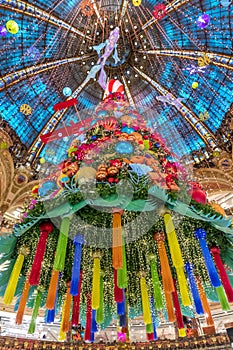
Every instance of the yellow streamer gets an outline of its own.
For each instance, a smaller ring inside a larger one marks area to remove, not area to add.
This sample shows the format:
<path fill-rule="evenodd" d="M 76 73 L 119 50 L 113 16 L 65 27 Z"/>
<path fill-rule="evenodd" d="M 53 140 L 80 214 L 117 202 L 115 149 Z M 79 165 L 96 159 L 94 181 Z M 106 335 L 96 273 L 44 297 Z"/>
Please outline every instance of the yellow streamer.
<path fill-rule="evenodd" d="M 181 296 L 181 299 L 184 306 L 188 306 L 191 305 L 191 301 L 189 296 L 186 277 L 184 271 L 184 264 L 180 247 L 175 230 L 172 219 L 171 215 L 169 213 L 165 213 L 164 216 L 165 230 L 166 228 L 167 237 L 169 248 L 170 251 L 173 264 L 176 269 L 178 282 Z"/>
<path fill-rule="evenodd" d="M 151 315 L 149 299 L 148 294 L 147 288 L 146 281 L 145 277 L 141 277 L 140 280 L 141 294 L 142 300 L 142 304 L 143 312 L 144 322 L 147 326 L 147 324 L 152 324 L 152 319 Z"/>
<path fill-rule="evenodd" d="M 62 311 L 62 317 L 60 327 L 59 337 L 58 340 L 61 341 L 65 341 L 66 339 L 66 334 L 67 333 L 63 332 L 63 325 L 65 312 L 66 304 L 66 299 L 63 304 Z"/>
<path fill-rule="evenodd" d="M 186 335 L 186 329 L 184 328 L 180 328 L 182 329 L 178 329 L 178 333 L 179 337 L 186 337 L 187 333 Z"/>
<path fill-rule="evenodd" d="M 23 264 L 24 260 L 24 256 L 23 254 L 19 254 L 16 260 L 12 271 L 4 296 L 3 301 L 6 305 L 10 305 L 12 303 L 16 289 L 19 277 Z"/>
<path fill-rule="evenodd" d="M 99 308 L 100 304 L 100 258 L 98 257 L 94 257 L 93 270 L 92 289 L 92 309 L 96 310 Z"/>
<path fill-rule="evenodd" d="M 123 267 L 123 261 L 122 242 L 122 236 L 121 217 L 121 213 L 119 212 L 114 212 L 113 214 L 112 233 L 112 263 L 114 268 L 117 269 L 122 269 Z"/>

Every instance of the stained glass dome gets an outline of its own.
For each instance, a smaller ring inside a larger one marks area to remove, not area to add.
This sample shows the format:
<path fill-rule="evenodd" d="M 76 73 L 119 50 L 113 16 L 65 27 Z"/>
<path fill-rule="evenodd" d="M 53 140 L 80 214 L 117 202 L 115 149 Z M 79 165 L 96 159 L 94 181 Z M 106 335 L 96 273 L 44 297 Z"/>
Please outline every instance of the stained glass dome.
<path fill-rule="evenodd" d="M 0 113 L 2 120 L 7 121 L 28 149 L 30 161 L 43 156 L 43 144 L 40 139 L 40 135 L 76 120 L 80 117 L 85 119 L 88 113 L 81 113 L 93 108 L 102 100 L 104 93 L 95 78 L 88 80 L 87 76 L 93 66 L 97 63 L 99 54 L 94 48 L 108 39 L 111 30 L 116 27 L 120 28 L 117 50 L 119 59 L 116 64 L 111 56 L 106 60 L 105 69 L 108 79 L 118 79 L 124 84 L 127 100 L 148 120 L 148 125 L 158 130 L 167 141 L 172 150 L 182 156 L 189 154 L 201 149 L 211 154 L 217 148 L 224 148 L 224 136 L 216 139 L 216 135 L 232 102 L 232 49 L 231 20 L 232 8 L 229 1 L 196 1 L 176 0 L 164 2 L 143 0 L 139 7 L 136 1 L 119 0 L 83 1 L 76 0 L 64 1 L 47 0 L 30 1 L 2 0 L 0 5 L 1 47 Z M 73 97 L 78 99 L 77 108 L 72 107 L 61 112 L 55 112 L 53 107 L 57 103 Z M 6 25 L 11 19 L 18 24 L 18 32 L 14 34 Z M 64 95 L 64 88 L 69 88 L 73 94 L 69 97 Z M 207 15 L 208 24 L 202 19 Z M 180 139 L 186 147 L 180 147 Z"/>

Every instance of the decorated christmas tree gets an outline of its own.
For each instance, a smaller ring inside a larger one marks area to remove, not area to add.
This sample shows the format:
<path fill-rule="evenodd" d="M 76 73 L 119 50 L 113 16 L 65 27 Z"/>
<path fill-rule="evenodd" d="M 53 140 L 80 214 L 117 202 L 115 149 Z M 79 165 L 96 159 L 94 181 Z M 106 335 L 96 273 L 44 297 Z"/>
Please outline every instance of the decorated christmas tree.
<path fill-rule="evenodd" d="M 145 121 L 124 99 L 122 90 L 109 94 L 97 108 L 91 120 L 80 122 L 75 134 L 83 137 L 73 136 L 66 160 L 52 167 L 50 173 L 42 173 L 39 186 L 33 190 L 33 198 L 23 216 L 21 223 L 17 224 L 11 236 L 0 238 L 1 263 L 5 262 L 6 267 L 0 276 L 1 290 L 5 304 L 11 304 L 17 296 L 17 308 L 16 323 L 21 325 L 26 305 L 33 309 L 29 332 L 34 333 L 39 307 L 46 308 L 47 323 L 53 322 L 56 314 L 61 310 L 60 340 L 64 340 L 71 326 L 82 325 L 85 329 L 85 340 L 94 341 L 95 332 L 108 326 L 113 319 L 117 319 L 120 340 L 129 338 L 129 319 L 143 314 L 148 340 L 157 339 L 156 330 L 161 318 L 175 323 L 181 337 L 187 336 L 182 315 L 193 317 L 205 314 L 207 326 L 215 326 L 207 299 L 221 302 L 222 310 L 230 310 L 229 302 L 233 302 L 233 292 L 229 277 L 233 265 L 232 256 L 233 231 L 230 219 L 215 210 L 207 201 L 205 192 L 198 183 L 192 181 L 189 173 L 166 146 L 161 136 L 147 127 Z"/>

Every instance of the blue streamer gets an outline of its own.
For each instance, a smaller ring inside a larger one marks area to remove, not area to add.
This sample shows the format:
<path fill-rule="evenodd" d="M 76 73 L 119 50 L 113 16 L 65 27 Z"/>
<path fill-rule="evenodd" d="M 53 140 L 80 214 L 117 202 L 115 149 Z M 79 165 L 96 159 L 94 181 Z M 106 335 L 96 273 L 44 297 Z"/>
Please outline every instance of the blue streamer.
<path fill-rule="evenodd" d="M 74 296 L 78 295 L 78 290 L 80 275 L 81 260 L 82 252 L 82 246 L 84 242 L 84 236 L 80 234 L 79 234 L 77 235 L 76 235 L 73 241 L 75 248 L 74 259 L 72 271 L 71 285 L 70 290 L 70 294 Z"/>
<path fill-rule="evenodd" d="M 98 331 L 96 320 L 96 310 L 93 309 L 92 312 L 92 318 L 91 329 L 91 333 L 94 333 Z"/>
<path fill-rule="evenodd" d="M 90 342 L 94 343 L 92 342 L 94 342 L 95 334 L 96 333 L 91 332 L 91 336 L 90 339 L 91 337 Z"/>
<path fill-rule="evenodd" d="M 157 340 L 158 339 L 156 327 L 157 325 L 156 315 L 155 304 L 154 299 L 152 296 L 150 299 L 150 305 L 151 311 L 152 321 L 154 332 L 154 340 Z"/>
<path fill-rule="evenodd" d="M 215 288 L 221 286 L 221 282 L 218 275 L 216 268 L 211 255 L 205 238 L 206 238 L 206 232 L 204 229 L 200 228 L 196 229 L 195 230 L 195 235 L 196 237 L 199 241 L 202 251 L 205 261 L 209 276 L 210 279 L 212 284 Z"/>
<path fill-rule="evenodd" d="M 124 315 L 120 315 L 120 326 L 122 327 L 126 327 L 126 314 L 122 314 Z"/>
<path fill-rule="evenodd" d="M 199 293 L 195 279 L 193 272 L 192 267 L 190 263 L 186 263 L 185 265 L 185 269 L 186 269 L 188 275 L 189 281 L 190 286 L 194 302 L 196 311 L 196 313 L 200 315 L 205 313 L 204 312 L 203 307 L 201 301 Z"/>
<path fill-rule="evenodd" d="M 124 301 L 122 302 L 117 302 L 117 314 L 120 315 L 124 315 L 125 313 L 125 302 Z"/>
<path fill-rule="evenodd" d="M 46 324 L 47 323 L 53 323 L 55 319 L 55 308 L 52 310 L 47 310 Z"/>

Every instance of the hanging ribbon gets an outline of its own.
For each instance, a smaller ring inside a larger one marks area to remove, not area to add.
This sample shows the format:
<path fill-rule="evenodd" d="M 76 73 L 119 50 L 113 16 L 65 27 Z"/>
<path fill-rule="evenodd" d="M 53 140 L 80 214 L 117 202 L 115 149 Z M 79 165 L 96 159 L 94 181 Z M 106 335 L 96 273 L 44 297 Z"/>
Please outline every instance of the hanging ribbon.
<path fill-rule="evenodd" d="M 122 235 L 121 216 L 122 212 L 118 211 L 117 212 L 117 208 L 116 211 L 113 211 L 112 230 L 112 264 L 115 269 L 122 269 L 123 267 L 123 261 L 122 242 Z"/>
<path fill-rule="evenodd" d="M 150 262 L 150 268 L 152 281 L 154 298 L 157 311 L 158 310 L 162 310 L 163 308 L 163 302 L 162 295 L 159 278 L 157 269 L 156 264 L 155 256 L 153 255 L 152 254 L 149 258 Z"/>
<path fill-rule="evenodd" d="M 233 302 L 233 290 L 231 285 L 227 274 L 223 264 L 222 260 L 220 256 L 220 249 L 217 247 L 212 247 L 210 250 L 215 262 L 218 271 L 224 288 L 229 302 Z"/>
<path fill-rule="evenodd" d="M 218 296 L 221 306 L 222 310 L 225 311 L 229 311 L 230 309 L 230 305 L 229 305 L 227 297 L 224 289 L 222 285 L 220 286 L 215 288 L 216 292 L 217 292 Z"/>
<path fill-rule="evenodd" d="M 197 284 L 199 292 L 199 293 L 201 300 L 204 311 L 205 319 L 206 317 L 206 322 L 208 326 L 214 326 L 214 321 L 212 317 L 211 312 L 207 298 L 205 293 L 201 282 L 200 279 L 197 279 Z"/>
<path fill-rule="evenodd" d="M 168 320 L 171 322 L 175 322 L 176 320 L 176 315 L 175 317 L 173 302 L 172 297 L 172 293 L 170 292 L 165 292 L 164 295 L 165 295 L 166 305 L 167 312 L 168 316 Z"/>
<path fill-rule="evenodd" d="M 104 321 L 104 298 L 103 281 L 103 273 L 101 273 L 100 278 L 100 304 L 98 310 L 97 308 L 96 316 L 96 320 L 97 324 L 102 324 Z"/>
<path fill-rule="evenodd" d="M 156 317 L 155 302 L 153 297 L 151 297 L 150 300 L 150 304 L 152 319 L 153 329 L 154 339 L 152 340 L 157 340 L 158 336 L 157 338 L 157 332 L 156 327 L 157 329 L 156 321 Z"/>
<path fill-rule="evenodd" d="M 82 254 L 82 247 L 84 243 L 84 236 L 80 234 L 76 235 L 73 241 L 73 243 L 75 247 L 74 258 L 72 271 L 71 286 L 70 291 L 71 295 L 76 296 L 78 295 L 78 291 L 80 275 L 81 260 Z"/>
<path fill-rule="evenodd" d="M 200 228 L 196 229 L 195 230 L 195 235 L 199 242 L 205 261 L 208 272 L 212 285 L 216 288 L 221 286 L 221 282 L 220 280 L 210 253 L 209 249 L 207 245 L 206 238 L 206 232 L 204 229 Z"/>
<path fill-rule="evenodd" d="M 31 334 L 33 334 L 35 331 L 36 325 L 36 321 L 38 314 L 41 301 L 42 296 L 42 292 L 41 290 L 37 290 L 37 294 L 35 299 L 33 309 L 31 321 L 29 327 L 28 333 Z"/>
<path fill-rule="evenodd" d="M 177 276 L 180 292 L 182 302 L 184 306 L 190 306 L 191 304 L 191 300 L 190 300 L 188 291 L 186 278 L 184 272 L 184 264 L 180 247 L 175 230 L 175 228 L 170 213 L 165 213 L 164 216 L 164 220 L 167 237 L 170 252 L 173 264 L 176 270 Z"/>
<path fill-rule="evenodd" d="M 41 224 L 39 228 L 41 233 L 40 232 L 40 237 L 37 246 L 37 248 L 32 266 L 29 278 L 29 282 L 31 286 L 37 286 L 39 283 L 41 271 L 42 262 L 43 260 L 46 248 L 46 245 L 49 233 L 51 233 L 53 229 L 53 225 L 49 222 L 45 222 Z"/>
<path fill-rule="evenodd" d="M 193 273 L 193 268 L 191 264 L 190 263 L 186 263 L 185 267 L 188 275 L 190 286 L 194 302 L 196 311 L 196 313 L 200 315 L 204 314 L 204 312 L 200 297 L 196 282 L 195 277 Z"/>
<path fill-rule="evenodd" d="M 19 254 L 16 260 L 6 289 L 4 294 L 3 301 L 6 305 L 10 305 L 12 303 L 17 286 L 19 277 L 23 264 L 25 256 L 29 254 L 29 249 L 26 247 L 22 247 L 19 252 Z"/>
<path fill-rule="evenodd" d="M 24 286 L 24 287 L 20 301 L 16 316 L 16 324 L 20 325 L 21 323 L 22 325 L 22 321 L 24 313 L 30 288 L 30 284 L 29 284 L 28 280 L 26 280 Z"/>
<path fill-rule="evenodd" d="M 165 237 L 163 233 L 155 233 L 154 236 L 154 240 L 157 241 L 159 254 L 160 259 L 161 271 L 163 286 L 165 294 L 166 293 L 170 293 L 174 291 L 174 287 L 173 280 L 167 255 L 165 245 L 164 246 Z"/>
<path fill-rule="evenodd" d="M 92 311 L 91 304 L 92 300 L 91 293 L 89 293 L 87 294 L 86 311 L 86 325 L 84 337 L 85 341 L 91 341 L 91 331 L 92 315 Z"/>
<path fill-rule="evenodd" d="M 101 256 L 99 252 L 95 252 L 93 255 L 94 262 L 93 263 L 93 268 L 92 287 L 92 309 L 96 310 L 99 308 L 100 304 L 100 258 Z"/>
<path fill-rule="evenodd" d="M 57 292 L 58 283 L 59 279 L 59 271 L 54 271 L 53 269 L 50 281 L 50 283 L 47 297 L 46 304 L 46 308 L 50 310 L 53 310 L 54 308 Z"/>
<path fill-rule="evenodd" d="M 177 324 L 179 335 L 181 338 L 182 336 L 184 337 L 186 336 L 185 325 L 184 327 L 183 317 L 181 311 L 180 305 L 178 297 L 178 295 L 176 287 L 176 282 L 174 279 L 174 285 L 175 289 L 172 293 L 173 303 L 175 310 L 175 312 Z"/>
<path fill-rule="evenodd" d="M 126 303 L 124 289 L 123 291 L 123 301 L 121 302 L 117 302 L 117 314 L 120 315 L 124 315 L 126 310 Z"/>
<path fill-rule="evenodd" d="M 114 295 L 115 301 L 120 303 L 123 302 L 123 289 L 119 288 L 117 284 L 117 271 L 118 270 L 114 269 Z"/>
<path fill-rule="evenodd" d="M 71 310 L 72 297 L 70 293 L 70 282 L 67 282 L 67 290 L 65 303 L 64 314 L 62 325 L 62 332 L 67 333 L 69 331 L 70 327 L 70 308 Z"/>
<path fill-rule="evenodd" d="M 91 333 L 94 333 L 98 331 L 96 320 L 96 310 L 92 310 L 92 316 L 91 329 Z"/>
<path fill-rule="evenodd" d="M 61 341 L 65 341 L 66 339 L 66 333 L 62 331 L 63 325 L 64 316 L 65 312 L 66 302 L 65 300 L 63 303 L 62 312 L 62 314 L 60 328 L 59 336 L 58 340 Z"/>
<path fill-rule="evenodd" d="M 46 323 L 47 323 L 49 324 L 54 322 L 55 318 L 55 308 L 52 310 L 47 310 L 47 312 Z"/>
<path fill-rule="evenodd" d="M 122 247 L 123 261 L 123 265 L 122 269 L 118 269 L 117 272 L 117 284 L 119 288 L 124 289 L 128 287 L 127 267 L 126 262 L 126 254 L 124 238 L 122 235 Z"/>
<path fill-rule="evenodd" d="M 148 294 L 147 286 L 145 277 L 141 274 L 140 279 L 141 295 L 142 303 L 143 315 L 145 325 L 152 324 L 152 320 L 151 316 L 150 305 Z"/>
<path fill-rule="evenodd" d="M 72 325 L 78 325 L 79 323 L 80 306 L 81 292 L 82 275 L 82 271 L 80 271 L 79 283 L 78 290 L 78 295 L 74 296 L 73 298 L 73 302 L 72 319 Z"/>
<path fill-rule="evenodd" d="M 56 271 L 63 271 L 64 269 L 65 260 L 66 254 L 66 250 L 67 246 L 69 229 L 70 225 L 70 220 L 68 217 L 64 217 L 66 218 L 63 218 L 61 224 L 59 237 L 57 245 L 56 252 L 53 269 Z"/>

